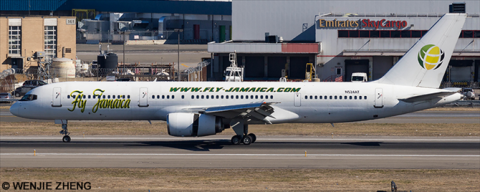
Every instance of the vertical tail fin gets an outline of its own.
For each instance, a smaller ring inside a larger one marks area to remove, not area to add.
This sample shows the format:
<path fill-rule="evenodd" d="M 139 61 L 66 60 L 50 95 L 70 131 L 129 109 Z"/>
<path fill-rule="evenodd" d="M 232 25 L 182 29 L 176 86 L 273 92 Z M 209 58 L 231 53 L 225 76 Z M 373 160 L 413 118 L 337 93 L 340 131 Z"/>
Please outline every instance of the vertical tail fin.
<path fill-rule="evenodd" d="M 416 42 L 413 46 L 378 82 L 383 83 L 419 87 L 435 88 L 439 87 L 444 75 L 463 26 L 466 18 L 466 14 L 460 13 L 448 13 L 439 19 L 421 39 Z"/>

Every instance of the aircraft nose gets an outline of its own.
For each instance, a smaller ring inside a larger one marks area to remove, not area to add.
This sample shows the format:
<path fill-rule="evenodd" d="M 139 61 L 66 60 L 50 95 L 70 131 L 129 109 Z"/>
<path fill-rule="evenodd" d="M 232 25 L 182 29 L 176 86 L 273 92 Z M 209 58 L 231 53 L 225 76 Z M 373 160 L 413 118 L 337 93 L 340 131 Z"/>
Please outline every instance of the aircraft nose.
<path fill-rule="evenodd" d="M 10 110 L 9 110 L 11 114 L 16 115 L 14 116 L 18 116 L 19 109 L 19 105 L 18 103 L 14 103 L 10 108 Z"/>

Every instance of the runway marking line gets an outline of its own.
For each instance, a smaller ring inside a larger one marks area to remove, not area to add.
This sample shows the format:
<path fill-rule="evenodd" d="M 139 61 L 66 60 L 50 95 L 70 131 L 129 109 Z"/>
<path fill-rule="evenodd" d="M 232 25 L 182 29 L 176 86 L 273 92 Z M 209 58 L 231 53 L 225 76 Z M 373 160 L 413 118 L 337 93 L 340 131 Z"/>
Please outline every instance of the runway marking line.
<path fill-rule="evenodd" d="M 37 156 L 296 156 L 303 157 L 305 154 L 186 154 L 164 153 L 37 153 Z M 406 154 L 309 154 L 309 156 L 322 157 L 480 157 L 480 155 L 428 155 Z M 0 156 L 32 156 L 32 153 L 0 153 Z"/>
<path fill-rule="evenodd" d="M 281 137 L 277 138 L 259 138 L 258 141 L 343 141 L 347 142 L 360 141 L 375 141 L 379 142 L 392 141 L 427 141 L 450 142 L 480 142 L 480 138 L 470 139 L 450 139 L 446 138 L 444 139 L 440 138 L 436 138 L 428 139 L 430 138 L 420 139 L 398 139 L 380 138 L 376 139 L 374 138 L 370 139 L 354 138 L 333 138 L 335 139 L 327 138 L 284 138 Z M 140 142 L 147 140 L 159 141 L 166 140 L 190 141 L 207 140 L 230 140 L 230 138 L 178 138 L 174 137 L 170 138 L 166 137 L 165 138 L 137 137 L 88 137 L 84 138 L 80 135 L 77 137 L 71 137 L 77 140 L 93 141 L 100 140 L 127 140 L 131 141 L 137 140 Z M 31 140 L 58 140 L 57 137 L 48 138 L 42 137 L 0 137 L 0 140 L 5 141 Z"/>

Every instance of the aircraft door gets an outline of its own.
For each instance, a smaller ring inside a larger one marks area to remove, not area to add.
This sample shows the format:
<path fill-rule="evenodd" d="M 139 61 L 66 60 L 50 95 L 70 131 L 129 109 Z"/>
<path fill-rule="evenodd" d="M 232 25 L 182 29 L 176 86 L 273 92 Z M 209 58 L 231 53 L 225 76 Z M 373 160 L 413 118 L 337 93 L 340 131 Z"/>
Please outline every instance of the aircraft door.
<path fill-rule="evenodd" d="M 53 89 L 52 102 L 52 107 L 62 107 L 61 100 L 61 89 L 60 87 L 56 87 Z"/>
<path fill-rule="evenodd" d="M 384 98 L 383 95 L 383 89 L 379 88 L 378 88 L 376 89 L 375 90 L 374 107 L 377 108 L 383 108 L 384 104 L 383 103 Z"/>
<path fill-rule="evenodd" d="M 295 96 L 294 101 L 295 108 L 296 107 L 300 107 L 301 105 L 301 93 L 296 92 L 294 96 Z"/>
<path fill-rule="evenodd" d="M 148 101 L 148 88 L 140 88 L 139 97 L 139 105 L 137 106 L 142 107 L 147 107 L 149 106 Z"/>

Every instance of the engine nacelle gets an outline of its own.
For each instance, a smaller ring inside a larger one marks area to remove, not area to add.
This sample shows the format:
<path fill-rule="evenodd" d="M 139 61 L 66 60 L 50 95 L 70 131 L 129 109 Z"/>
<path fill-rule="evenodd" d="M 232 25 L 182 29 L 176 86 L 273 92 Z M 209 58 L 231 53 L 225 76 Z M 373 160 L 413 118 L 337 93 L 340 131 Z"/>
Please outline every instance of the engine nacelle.
<path fill-rule="evenodd" d="M 224 127 L 221 118 L 215 116 L 203 114 L 189 113 L 170 113 L 167 118 L 168 130 L 168 134 L 172 136 L 179 136 L 183 137 L 196 136 L 200 136 L 215 135 L 215 134 L 223 131 Z"/>

